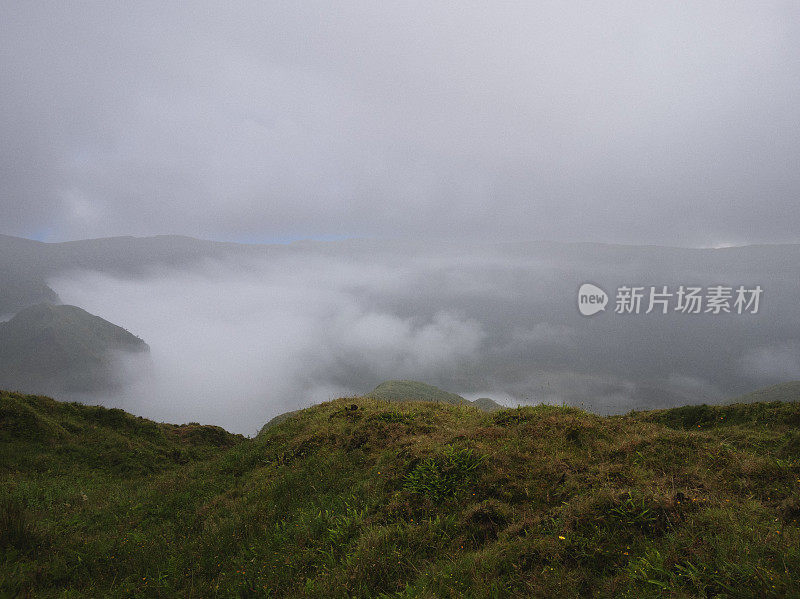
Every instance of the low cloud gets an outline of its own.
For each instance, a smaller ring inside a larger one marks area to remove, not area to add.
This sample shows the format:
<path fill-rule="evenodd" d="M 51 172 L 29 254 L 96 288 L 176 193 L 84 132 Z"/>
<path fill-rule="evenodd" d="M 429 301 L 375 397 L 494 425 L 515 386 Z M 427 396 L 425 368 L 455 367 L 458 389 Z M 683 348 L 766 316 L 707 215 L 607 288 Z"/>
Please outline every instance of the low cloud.
<path fill-rule="evenodd" d="M 117 395 L 83 399 L 121 407 L 143 416 L 175 422 L 200 421 L 251 434 L 276 414 L 340 396 L 363 394 L 384 380 L 398 378 L 421 380 L 469 397 L 490 396 L 508 404 L 565 403 L 604 413 L 716 401 L 768 384 L 800 376 L 799 333 L 784 298 L 793 297 L 794 283 L 777 273 L 772 279 L 757 260 L 749 268 L 727 275 L 719 254 L 710 254 L 705 266 L 697 255 L 683 266 L 671 250 L 661 250 L 645 263 L 623 248 L 593 247 L 582 257 L 569 247 L 399 245 L 348 242 L 331 244 L 290 244 L 256 257 L 251 253 L 180 269 L 157 268 L 132 278 L 85 271 L 69 273 L 50 282 L 65 303 L 78 305 L 141 336 L 152 347 L 150 356 L 130 358 L 123 369 L 129 384 Z M 637 282 L 684 280 L 683 269 L 693 277 L 747 282 L 757 275 L 771 296 L 758 315 L 618 315 L 608 312 L 586 318 L 577 311 L 575 292 L 588 276 L 612 290 L 616 279 Z M 730 264 L 742 264 L 737 255 L 731 255 Z"/>
<path fill-rule="evenodd" d="M 387 378 L 435 378 L 443 372 L 478 360 L 484 335 L 479 322 L 443 309 L 429 318 L 410 318 L 368 307 L 348 289 L 348 266 L 339 263 L 323 277 L 318 264 L 305 262 L 305 269 L 292 268 L 290 274 L 278 264 L 247 265 L 212 262 L 194 271 L 152 270 L 146 278 L 118 278 L 94 272 L 77 272 L 52 282 L 65 303 L 75 304 L 124 327 L 148 341 L 151 355 L 130 357 L 123 368 L 128 387 L 116 397 L 98 399 L 155 418 L 176 421 L 199 420 L 250 433 L 276 413 L 344 395 L 363 393 Z M 373 288 L 381 285 L 382 273 L 374 273 Z"/>

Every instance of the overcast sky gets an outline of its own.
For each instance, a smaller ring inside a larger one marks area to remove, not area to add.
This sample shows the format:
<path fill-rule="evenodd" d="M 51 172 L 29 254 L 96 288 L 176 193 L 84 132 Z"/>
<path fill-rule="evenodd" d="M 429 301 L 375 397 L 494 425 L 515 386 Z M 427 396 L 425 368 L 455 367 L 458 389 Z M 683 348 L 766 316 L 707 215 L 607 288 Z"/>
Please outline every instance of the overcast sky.
<path fill-rule="evenodd" d="M 795 2 L 522 2 L 518 3 L 258 2 L 0 2 L 0 232 L 50 241 L 116 235 L 180 234 L 236 241 L 283 241 L 302 238 L 391 237 L 506 240 L 545 239 L 704 246 L 765 242 L 800 242 L 800 5 Z"/>

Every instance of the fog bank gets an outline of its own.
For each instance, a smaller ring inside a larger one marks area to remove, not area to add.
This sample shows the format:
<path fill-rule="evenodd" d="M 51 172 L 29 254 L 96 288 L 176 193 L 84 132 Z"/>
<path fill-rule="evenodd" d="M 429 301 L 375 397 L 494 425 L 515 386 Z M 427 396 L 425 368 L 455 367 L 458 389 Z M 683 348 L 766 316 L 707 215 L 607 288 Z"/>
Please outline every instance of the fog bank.
<path fill-rule="evenodd" d="M 148 269 L 143 276 L 112 276 L 94 271 L 76 271 L 49 281 L 65 303 L 78 305 L 139 335 L 151 346 L 151 355 L 126 361 L 129 384 L 118 396 L 91 398 L 151 418 L 176 422 L 199 421 L 250 434 L 276 414 L 340 396 L 366 393 L 385 379 L 417 379 L 469 397 L 489 396 L 511 405 L 544 402 L 576 404 L 603 413 L 707 401 L 712 402 L 767 384 L 800 377 L 800 324 L 792 305 L 799 283 L 776 266 L 775 257 L 758 250 L 691 250 L 555 244 L 470 246 L 345 242 L 334 244 L 294 244 L 264 257 L 249 256 L 205 261 L 193 267 Z M 759 315 L 613 314 L 613 296 L 608 311 L 586 318 L 576 308 L 576 289 L 585 281 L 594 281 L 611 293 L 619 284 L 762 284 L 767 291 Z M 795 246 L 786 246 L 786 268 L 793 269 Z"/>

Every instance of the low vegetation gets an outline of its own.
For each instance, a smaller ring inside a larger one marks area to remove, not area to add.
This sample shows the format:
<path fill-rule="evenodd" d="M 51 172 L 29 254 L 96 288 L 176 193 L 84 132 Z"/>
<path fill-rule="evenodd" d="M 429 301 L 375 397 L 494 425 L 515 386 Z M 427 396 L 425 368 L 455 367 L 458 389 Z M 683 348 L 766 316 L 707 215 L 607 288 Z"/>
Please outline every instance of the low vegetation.
<path fill-rule="evenodd" d="M 800 597 L 800 403 L 783 403 L 692 407 L 603 418 L 573 408 L 537 406 L 486 413 L 472 406 L 350 398 L 320 404 L 275 424 L 250 440 L 211 426 L 158 424 L 114 410 L 55 402 L 46 398 L 0 393 L 0 551 L 0 597 L 421 597 Z"/>

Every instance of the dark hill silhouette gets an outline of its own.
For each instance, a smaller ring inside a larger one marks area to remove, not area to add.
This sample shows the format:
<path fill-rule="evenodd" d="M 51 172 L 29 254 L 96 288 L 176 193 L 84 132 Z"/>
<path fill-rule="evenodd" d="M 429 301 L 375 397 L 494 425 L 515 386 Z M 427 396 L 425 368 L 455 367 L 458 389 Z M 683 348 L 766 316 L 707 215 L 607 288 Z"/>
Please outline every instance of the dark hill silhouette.
<path fill-rule="evenodd" d="M 9 321 L 0 323 L 0 387 L 45 393 L 99 391 L 116 385 L 113 360 L 115 352 L 142 352 L 150 350 L 146 343 L 123 328 L 113 324 L 78 307 L 66 305 L 39 304 L 22 310 Z"/>

